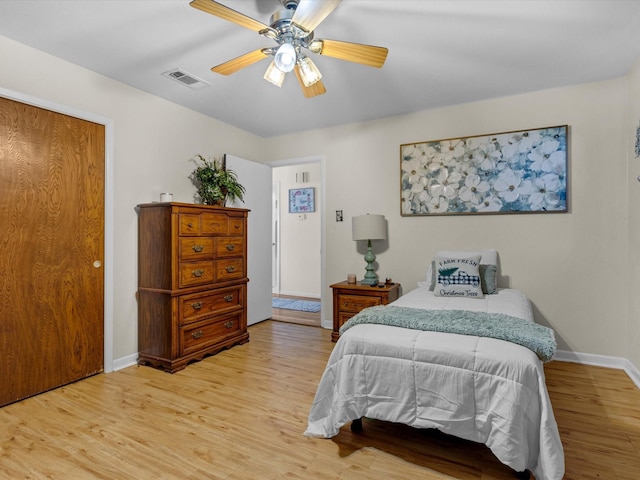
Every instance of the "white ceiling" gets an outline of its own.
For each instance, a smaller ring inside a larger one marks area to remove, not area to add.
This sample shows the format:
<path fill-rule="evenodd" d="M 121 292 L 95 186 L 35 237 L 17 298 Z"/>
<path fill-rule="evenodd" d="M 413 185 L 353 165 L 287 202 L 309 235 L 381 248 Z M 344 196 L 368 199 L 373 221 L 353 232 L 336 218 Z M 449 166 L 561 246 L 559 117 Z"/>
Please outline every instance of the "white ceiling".
<path fill-rule="evenodd" d="M 383 46 L 390 50 L 382 70 L 310 53 L 322 74 L 327 93 L 310 99 L 304 98 L 294 74 L 289 74 L 282 88 L 277 88 L 261 78 L 269 63 L 266 59 L 227 77 L 211 72 L 210 68 L 240 55 L 275 43 L 252 31 L 190 7 L 189 0 L 1 0 L 0 5 L 0 34 L 238 127 L 264 137 L 379 118 L 489 98 L 624 76 L 640 55 L 640 1 L 546 0 L 344 0 L 315 31 L 315 37 Z M 219 0 L 223 4 L 268 25 L 271 13 L 281 8 L 278 0 Z M 160 74 L 177 67 L 211 84 L 205 88 L 194 91 Z"/>

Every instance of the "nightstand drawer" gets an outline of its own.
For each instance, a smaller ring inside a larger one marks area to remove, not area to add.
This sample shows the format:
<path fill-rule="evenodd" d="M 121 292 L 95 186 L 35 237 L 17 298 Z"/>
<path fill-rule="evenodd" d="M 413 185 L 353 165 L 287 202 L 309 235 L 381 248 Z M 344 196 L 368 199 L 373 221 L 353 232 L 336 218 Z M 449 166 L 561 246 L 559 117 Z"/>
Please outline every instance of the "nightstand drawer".
<path fill-rule="evenodd" d="M 374 306 L 381 305 L 382 301 L 380 297 L 368 296 L 349 295 L 341 294 L 338 299 L 339 311 L 342 312 L 353 312 L 354 314 L 365 308 Z"/>

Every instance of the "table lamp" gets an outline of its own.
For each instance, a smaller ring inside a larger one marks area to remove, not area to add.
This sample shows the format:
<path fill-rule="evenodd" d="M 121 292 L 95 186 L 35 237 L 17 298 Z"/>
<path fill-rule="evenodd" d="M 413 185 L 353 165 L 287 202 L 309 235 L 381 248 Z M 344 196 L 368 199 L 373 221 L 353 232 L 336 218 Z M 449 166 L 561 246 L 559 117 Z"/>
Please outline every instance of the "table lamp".
<path fill-rule="evenodd" d="M 352 237 L 354 241 L 368 240 L 367 251 L 364 258 L 367 264 L 365 269 L 366 273 L 360 284 L 369 285 L 376 285 L 378 282 L 378 277 L 374 270 L 375 270 L 373 263 L 376 258 L 372 250 L 372 240 L 386 240 L 386 221 L 384 216 L 375 214 L 367 214 L 358 216 L 352 218 Z"/>

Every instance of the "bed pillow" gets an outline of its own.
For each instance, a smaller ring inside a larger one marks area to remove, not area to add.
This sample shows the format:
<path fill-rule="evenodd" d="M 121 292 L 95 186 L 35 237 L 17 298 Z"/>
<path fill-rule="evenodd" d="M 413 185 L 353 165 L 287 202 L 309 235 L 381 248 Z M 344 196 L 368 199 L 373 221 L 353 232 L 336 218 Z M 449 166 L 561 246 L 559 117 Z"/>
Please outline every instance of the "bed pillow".
<path fill-rule="evenodd" d="M 483 294 L 495 294 L 497 291 L 497 265 L 487 265 L 480 263 L 479 268 L 479 274 L 481 282 L 481 286 Z M 429 289 L 433 292 L 436 282 L 436 274 L 435 261 L 431 261 L 431 265 L 430 274 L 431 276 L 429 284 Z"/>
<path fill-rule="evenodd" d="M 467 297 L 472 298 L 483 298 L 484 295 L 481 287 L 481 283 L 479 271 L 481 255 L 477 255 L 470 257 L 458 257 L 436 256 L 435 261 L 436 282 L 434 292 L 435 296 Z"/>
<path fill-rule="evenodd" d="M 495 267 L 488 270 L 481 271 L 480 275 L 483 282 L 483 292 L 486 294 L 494 294 L 497 290 L 497 250 L 493 249 L 472 251 L 452 250 L 441 250 L 436 252 L 436 256 L 451 257 L 461 257 L 459 258 L 481 255 L 480 265 L 492 265 Z M 425 281 L 419 281 L 417 286 L 428 286 L 432 292 L 435 286 L 435 278 L 433 265 L 433 261 L 428 264 L 426 277 Z"/>

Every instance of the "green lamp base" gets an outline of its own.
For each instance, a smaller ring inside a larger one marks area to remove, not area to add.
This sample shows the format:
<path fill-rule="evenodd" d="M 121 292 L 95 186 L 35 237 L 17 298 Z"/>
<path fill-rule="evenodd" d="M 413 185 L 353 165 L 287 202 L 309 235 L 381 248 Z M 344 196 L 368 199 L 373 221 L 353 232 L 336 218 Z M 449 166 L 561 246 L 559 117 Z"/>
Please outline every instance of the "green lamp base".
<path fill-rule="evenodd" d="M 365 268 L 366 272 L 364 277 L 360 283 L 364 285 L 369 285 L 374 286 L 378 284 L 378 277 L 375 271 L 375 267 L 373 263 L 376 257 L 372 250 L 371 240 L 368 240 L 368 245 L 367 252 L 364 257 L 364 259 L 367 263 Z"/>

